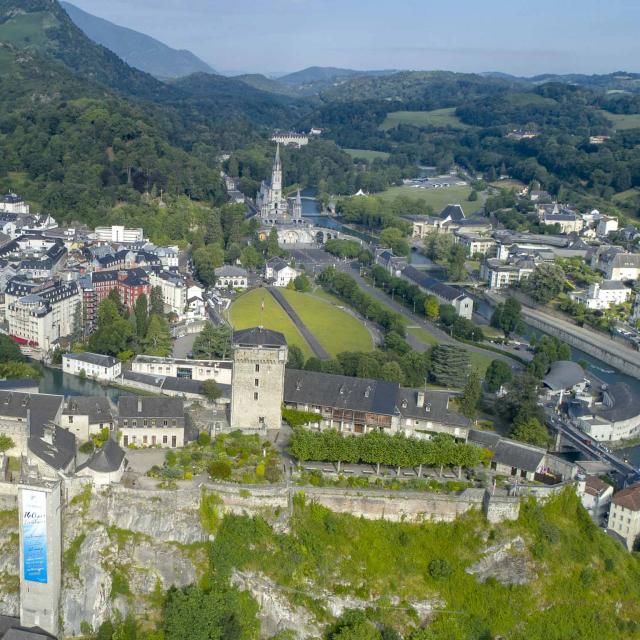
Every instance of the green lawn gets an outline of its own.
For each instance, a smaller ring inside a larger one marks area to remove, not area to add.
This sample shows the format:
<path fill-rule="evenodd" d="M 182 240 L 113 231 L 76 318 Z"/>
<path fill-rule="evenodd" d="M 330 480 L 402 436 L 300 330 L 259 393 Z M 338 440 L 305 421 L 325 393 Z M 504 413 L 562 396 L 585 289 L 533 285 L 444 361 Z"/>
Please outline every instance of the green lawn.
<path fill-rule="evenodd" d="M 511 179 L 499 180 L 489 183 L 493 187 L 499 189 L 505 189 L 509 190 L 514 189 L 517 191 L 523 189 L 526 185 L 518 179 Z"/>
<path fill-rule="evenodd" d="M 438 340 L 435 336 L 431 334 L 425 329 L 421 327 L 410 327 L 406 329 L 408 333 L 425 344 L 431 345 L 438 344 Z"/>
<path fill-rule="evenodd" d="M 434 213 L 439 213 L 447 204 L 461 204 L 466 216 L 479 209 L 482 205 L 482 194 L 475 202 L 469 202 L 468 197 L 472 189 L 470 186 L 453 186 L 446 188 L 428 189 L 409 187 L 411 186 L 401 186 L 397 187 L 392 187 L 381 193 L 376 195 L 384 200 L 391 199 L 401 196 L 422 200 L 433 208 Z"/>
<path fill-rule="evenodd" d="M 353 158 L 361 158 L 371 162 L 376 159 L 387 159 L 390 154 L 386 152 L 376 151 L 372 150 L 356 149 L 342 149 L 347 153 Z"/>
<path fill-rule="evenodd" d="M 640 128 L 640 114 L 614 114 L 607 111 L 600 111 L 600 113 L 606 117 L 613 125 L 617 131 Z"/>
<path fill-rule="evenodd" d="M 358 319 L 343 311 L 335 306 L 323 296 L 318 296 L 314 293 L 301 293 L 283 288 L 282 293 L 294 309 L 308 329 L 313 333 L 323 347 L 333 356 L 344 351 L 371 351 L 373 347 L 371 336 L 368 331 Z"/>
<path fill-rule="evenodd" d="M 458 129 L 468 128 L 468 126 L 461 121 L 455 115 L 455 108 L 445 108 L 428 111 L 399 111 L 389 113 L 379 128 L 383 130 L 388 130 L 396 127 L 401 124 L 412 125 L 418 127 L 434 126 L 435 127 L 450 127 Z"/>
<path fill-rule="evenodd" d="M 306 357 L 311 357 L 313 353 L 306 341 L 282 308 L 266 289 L 254 289 L 236 299 L 230 308 L 229 319 L 234 328 L 239 329 L 262 325 L 266 328 L 283 333 L 289 345 L 295 344 L 302 349 Z M 261 312 L 261 304 L 264 299 L 264 312 Z"/>

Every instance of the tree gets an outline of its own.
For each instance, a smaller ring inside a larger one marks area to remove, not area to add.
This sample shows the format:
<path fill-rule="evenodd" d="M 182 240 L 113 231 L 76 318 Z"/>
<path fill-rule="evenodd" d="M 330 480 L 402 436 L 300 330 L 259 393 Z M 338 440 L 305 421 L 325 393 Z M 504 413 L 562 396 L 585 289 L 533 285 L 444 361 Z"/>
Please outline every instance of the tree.
<path fill-rule="evenodd" d="M 498 391 L 502 385 L 511 381 L 512 377 L 512 372 L 508 364 L 501 360 L 495 359 L 491 363 L 487 369 L 485 376 L 485 382 L 489 391 L 494 392 Z"/>
<path fill-rule="evenodd" d="M 439 312 L 440 320 L 446 327 L 453 325 L 453 324 L 458 316 L 454 306 L 450 304 L 441 304 L 439 307 Z"/>
<path fill-rule="evenodd" d="M 11 437 L 10 437 L 5 434 L 0 434 L 0 453 L 5 453 L 9 450 L 13 448 L 15 444 Z"/>
<path fill-rule="evenodd" d="M 469 352 L 457 345 L 439 344 L 433 347 L 431 354 L 431 374 L 433 379 L 436 383 L 444 386 L 459 387 L 463 386 L 468 374 L 470 363 Z"/>
<path fill-rule="evenodd" d="M 308 292 L 311 288 L 310 283 L 308 277 L 304 274 L 299 274 L 293 281 L 293 285 L 295 290 L 301 292 Z"/>
<path fill-rule="evenodd" d="M 139 340 L 141 340 L 146 334 L 148 326 L 148 300 L 146 294 L 143 293 L 137 298 L 134 306 L 134 310 L 136 325 L 136 332 Z"/>
<path fill-rule="evenodd" d="M 526 281 L 524 281 L 523 287 L 533 299 L 542 304 L 547 303 L 563 291 L 565 285 L 566 277 L 562 267 L 554 263 L 540 263 Z"/>
<path fill-rule="evenodd" d="M 213 286 L 216 281 L 215 269 L 224 265 L 224 251 L 220 245 L 216 244 L 201 247 L 195 250 L 192 255 L 192 260 L 195 273 L 198 279 L 206 286 Z"/>
<path fill-rule="evenodd" d="M 465 270 L 466 250 L 462 245 L 455 244 L 451 247 L 447 261 L 448 266 L 447 269 L 448 279 L 455 281 L 463 280 L 466 274 Z"/>
<path fill-rule="evenodd" d="M 172 351 L 172 343 L 170 331 L 166 320 L 159 315 L 153 314 L 149 320 L 147 332 L 142 342 L 144 354 L 149 355 L 165 357 L 170 355 Z"/>
<path fill-rule="evenodd" d="M 440 305 L 435 295 L 430 294 L 426 296 L 424 303 L 424 308 L 426 317 L 434 321 L 438 319 L 440 311 Z"/>
<path fill-rule="evenodd" d="M 193 344 L 192 351 L 196 358 L 220 358 L 225 359 L 229 356 L 231 349 L 231 328 L 227 325 L 223 324 L 216 326 L 211 322 L 207 322 L 200 333 L 196 338 Z"/>
<path fill-rule="evenodd" d="M 524 328 L 521 309 L 521 305 L 519 301 L 513 297 L 508 297 L 506 301 L 497 305 L 492 315 L 490 323 L 495 328 L 502 330 L 507 337 L 513 333 L 521 333 Z"/>
<path fill-rule="evenodd" d="M 472 370 L 465 385 L 462 396 L 460 397 L 459 404 L 461 413 L 468 418 L 473 419 L 476 417 L 478 403 L 481 397 L 481 381 L 479 376 L 475 370 Z"/>
<path fill-rule="evenodd" d="M 240 256 L 240 261 L 243 267 L 250 270 L 256 269 L 260 264 L 262 260 L 260 255 L 254 246 L 248 245 L 242 249 Z"/>
<path fill-rule="evenodd" d="M 162 293 L 162 289 L 159 285 L 151 288 L 150 294 L 149 309 L 149 315 L 154 315 L 164 316 L 164 302 Z"/>
<path fill-rule="evenodd" d="M 410 252 L 410 247 L 402 232 L 396 228 L 391 227 L 382 230 L 380 234 L 380 241 L 381 245 L 389 247 L 396 256 L 408 256 Z"/>
<path fill-rule="evenodd" d="M 119 353 L 125 351 L 128 347 L 133 337 L 133 329 L 130 323 L 119 314 L 117 306 L 113 300 L 107 297 L 99 304 L 97 318 L 96 329 L 89 339 L 89 349 L 94 352 L 116 356 Z"/>
<path fill-rule="evenodd" d="M 473 188 L 468 197 L 468 201 L 470 202 L 474 202 L 478 200 L 478 194 L 476 190 L 474 189 Z"/>
<path fill-rule="evenodd" d="M 222 391 L 217 383 L 213 380 L 209 379 L 202 382 L 202 392 L 205 397 L 211 402 L 215 402 L 222 395 Z"/>
<path fill-rule="evenodd" d="M 404 375 L 401 367 L 398 363 L 394 361 L 390 361 L 383 365 L 379 375 L 381 379 L 391 382 L 396 382 L 400 384 L 404 383 Z"/>
<path fill-rule="evenodd" d="M 450 234 L 430 233 L 425 240 L 426 254 L 430 259 L 438 262 L 446 259 L 448 256 L 453 245 L 453 238 Z"/>
<path fill-rule="evenodd" d="M 288 357 L 286 365 L 288 368 L 295 369 L 304 369 L 304 355 L 301 348 L 297 345 L 291 344 L 288 349 Z"/>
<path fill-rule="evenodd" d="M 0 334 L 0 362 L 7 362 L 11 361 L 16 362 L 24 362 L 26 359 L 19 347 L 10 337 L 4 334 Z"/>
<path fill-rule="evenodd" d="M 118 310 L 119 315 L 125 318 L 127 314 L 127 310 L 121 299 L 120 293 L 116 287 L 110 291 L 108 295 L 108 299 L 112 301 L 116 306 Z"/>
<path fill-rule="evenodd" d="M 278 235 L 276 227 L 272 227 L 269 233 L 267 240 L 267 255 L 269 258 L 279 256 L 282 254 L 278 241 Z"/>
<path fill-rule="evenodd" d="M 540 447 L 547 448 L 549 444 L 549 433 L 545 426 L 535 417 L 531 417 L 517 424 L 511 433 L 511 438 Z"/>

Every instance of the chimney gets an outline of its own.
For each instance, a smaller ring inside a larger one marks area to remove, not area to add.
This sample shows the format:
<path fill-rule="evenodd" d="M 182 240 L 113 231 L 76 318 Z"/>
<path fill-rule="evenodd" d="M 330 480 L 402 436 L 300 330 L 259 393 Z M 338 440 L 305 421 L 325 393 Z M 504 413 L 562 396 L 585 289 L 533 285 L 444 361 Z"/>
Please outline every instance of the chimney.
<path fill-rule="evenodd" d="M 137 411 L 139 414 L 142 413 L 142 400 L 143 399 L 139 398 L 137 400 Z"/>
<path fill-rule="evenodd" d="M 424 403 L 425 396 L 425 392 L 423 390 L 419 390 L 418 392 L 417 390 L 416 406 L 418 407 L 422 407 Z"/>
<path fill-rule="evenodd" d="M 48 423 L 43 426 L 43 431 L 42 440 L 49 445 L 53 445 L 54 426 Z"/>

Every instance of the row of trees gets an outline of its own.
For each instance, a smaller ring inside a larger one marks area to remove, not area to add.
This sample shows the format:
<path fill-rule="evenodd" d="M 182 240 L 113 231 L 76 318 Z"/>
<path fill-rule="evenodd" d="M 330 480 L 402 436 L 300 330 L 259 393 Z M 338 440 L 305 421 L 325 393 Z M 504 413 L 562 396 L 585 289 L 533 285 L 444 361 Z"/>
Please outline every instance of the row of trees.
<path fill-rule="evenodd" d="M 298 428 L 294 430 L 290 443 L 290 451 L 300 461 L 321 461 L 337 463 L 339 472 L 342 463 L 363 463 L 376 465 L 376 473 L 379 474 L 381 465 L 397 467 L 398 473 L 402 467 L 418 467 L 418 476 L 422 475 L 422 466 L 432 466 L 439 467 L 441 476 L 444 468 L 450 466 L 458 468 L 458 476 L 461 477 L 463 468 L 475 468 L 484 458 L 483 450 L 473 445 L 457 442 L 451 436 L 444 434 L 436 434 L 431 440 L 424 440 L 407 437 L 402 434 L 387 435 L 381 431 L 371 431 L 361 436 L 344 436 L 335 430 L 313 431 Z"/>

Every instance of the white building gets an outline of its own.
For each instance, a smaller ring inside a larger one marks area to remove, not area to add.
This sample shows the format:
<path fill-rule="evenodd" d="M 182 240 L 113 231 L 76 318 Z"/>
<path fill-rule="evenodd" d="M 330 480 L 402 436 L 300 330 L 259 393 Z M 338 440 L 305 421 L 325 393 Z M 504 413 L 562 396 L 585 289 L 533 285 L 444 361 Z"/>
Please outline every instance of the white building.
<path fill-rule="evenodd" d="M 0 212 L 20 214 L 29 214 L 30 208 L 28 204 L 19 196 L 11 192 L 6 194 L 0 198 Z"/>
<path fill-rule="evenodd" d="M 473 300 L 459 289 L 444 283 L 411 266 L 406 266 L 402 272 L 402 276 L 411 282 L 417 284 L 424 292 L 434 295 L 440 303 L 452 305 L 459 316 L 471 320 L 473 312 Z"/>
<path fill-rule="evenodd" d="M 76 471 L 77 476 L 90 478 L 94 486 L 101 487 L 120 482 L 127 466 L 127 462 L 124 451 L 115 440 L 109 439 L 98 449 L 94 453 L 86 462 L 78 467 Z"/>
<path fill-rule="evenodd" d="M 8 324 L 8 332 L 17 342 L 30 345 L 48 351 L 59 338 L 71 335 L 82 307 L 82 294 L 77 282 L 67 282 L 50 285 L 38 286 L 32 283 L 13 280 L 8 284 L 5 294 L 5 311 Z"/>
<path fill-rule="evenodd" d="M 246 270 L 240 267 L 225 265 L 215 270 L 216 279 L 215 288 L 233 288 L 246 289 L 248 285 L 248 274 Z"/>
<path fill-rule="evenodd" d="M 63 355 L 63 372 L 73 375 L 81 375 L 83 370 L 86 377 L 104 381 L 114 381 L 121 373 L 121 362 L 114 357 L 105 355 L 88 352 L 82 353 L 67 353 Z"/>
<path fill-rule="evenodd" d="M 630 253 L 617 246 L 602 246 L 593 255 L 591 259 L 591 267 L 598 270 L 604 274 L 606 280 L 637 280 L 640 274 L 640 254 Z"/>
<path fill-rule="evenodd" d="M 294 132 L 276 132 L 271 138 L 272 141 L 285 146 L 289 146 L 290 145 L 299 148 L 308 144 L 309 138 L 307 134 Z"/>
<path fill-rule="evenodd" d="M 172 448 L 183 447 L 185 440 L 185 427 L 184 404 L 181 399 L 170 397 L 149 397 L 121 396 L 118 403 L 119 423 L 118 428 L 121 434 L 123 446 L 142 447 L 158 446 L 164 448 Z"/>
<path fill-rule="evenodd" d="M 612 233 L 618 230 L 618 219 L 613 217 L 605 216 L 601 216 L 596 227 L 596 232 L 598 236 L 603 237 L 607 236 Z"/>
<path fill-rule="evenodd" d="M 113 433 L 115 425 L 115 417 L 108 398 L 104 396 L 70 396 L 66 402 L 60 420 L 60 426 L 73 433 L 78 440 L 83 442 L 88 441 L 91 436 L 98 434 L 105 428 Z"/>
<path fill-rule="evenodd" d="M 128 229 L 121 225 L 113 225 L 110 227 L 96 227 L 95 232 L 96 240 L 100 242 L 127 243 L 134 243 L 143 242 L 144 239 L 143 228 L 132 229 Z"/>
<path fill-rule="evenodd" d="M 152 287 L 160 287 L 166 312 L 174 312 L 180 316 L 184 314 L 187 309 L 188 293 L 188 287 L 185 278 L 173 272 L 162 271 L 158 273 L 151 272 L 149 276 L 149 282 Z"/>
<path fill-rule="evenodd" d="M 589 309 L 600 310 L 608 309 L 610 306 L 621 304 L 627 301 L 632 294 L 632 290 L 624 285 L 621 281 L 613 280 L 606 280 L 601 283 L 594 283 L 590 285 L 587 291 L 577 291 L 570 294 L 571 299 L 583 304 Z"/>
<path fill-rule="evenodd" d="M 273 258 L 265 263 L 265 279 L 273 281 L 274 286 L 281 287 L 285 287 L 297 277 L 301 272 L 290 266 L 287 262 L 280 258 Z"/>
<path fill-rule="evenodd" d="M 487 282 L 489 289 L 500 289 L 507 288 L 520 281 L 529 277 L 535 270 L 535 263 L 532 259 L 526 258 L 515 260 L 509 263 L 503 261 L 497 258 L 491 258 L 484 261 L 481 266 L 480 273 L 481 278 Z"/>
<path fill-rule="evenodd" d="M 577 476 L 578 483 L 577 492 L 583 506 L 589 513 L 593 520 L 598 524 L 602 522 L 608 513 L 613 494 L 613 486 L 592 475 Z"/>
<path fill-rule="evenodd" d="M 640 484 L 635 484 L 620 491 L 613 496 L 608 522 L 608 529 L 619 537 L 629 551 L 633 550 L 638 538 L 640 534 Z"/>
<path fill-rule="evenodd" d="M 482 255 L 486 255 L 488 256 L 495 255 L 496 249 L 496 242 L 493 238 L 475 234 L 471 234 L 459 229 L 454 232 L 454 239 L 455 243 L 465 247 L 469 256 Z"/>
<path fill-rule="evenodd" d="M 220 384 L 231 385 L 232 369 L 232 360 L 198 360 L 167 358 L 144 355 L 138 355 L 131 362 L 133 372 L 142 374 L 189 379 L 200 381 L 213 380 Z"/>

